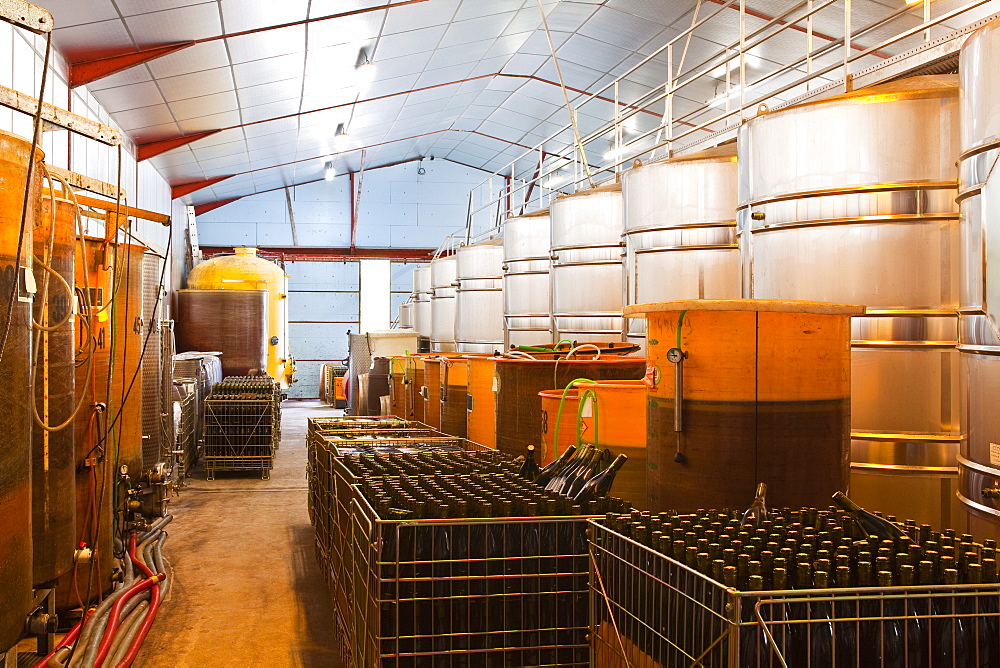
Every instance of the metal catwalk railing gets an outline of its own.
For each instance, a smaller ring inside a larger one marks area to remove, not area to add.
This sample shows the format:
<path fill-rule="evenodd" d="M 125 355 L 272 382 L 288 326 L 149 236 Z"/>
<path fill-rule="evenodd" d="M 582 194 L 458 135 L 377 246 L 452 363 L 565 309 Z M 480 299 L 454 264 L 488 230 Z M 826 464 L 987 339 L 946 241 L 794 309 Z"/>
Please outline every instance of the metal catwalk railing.
<path fill-rule="evenodd" d="M 698 0 L 688 27 L 599 90 L 571 101 L 580 134 L 578 143 L 569 122 L 472 188 L 465 239 L 484 236 L 499 228 L 507 215 L 544 208 L 559 192 L 572 192 L 612 180 L 636 160 L 649 162 L 707 147 L 732 138 L 740 124 L 763 109 L 773 109 L 887 80 L 932 61 L 954 53 L 971 29 L 1000 15 L 998 0 L 900 1 L 896 8 L 866 0 L 800 0 L 772 17 L 755 0 Z M 499 176 L 507 184 L 499 189 L 496 182 Z"/>

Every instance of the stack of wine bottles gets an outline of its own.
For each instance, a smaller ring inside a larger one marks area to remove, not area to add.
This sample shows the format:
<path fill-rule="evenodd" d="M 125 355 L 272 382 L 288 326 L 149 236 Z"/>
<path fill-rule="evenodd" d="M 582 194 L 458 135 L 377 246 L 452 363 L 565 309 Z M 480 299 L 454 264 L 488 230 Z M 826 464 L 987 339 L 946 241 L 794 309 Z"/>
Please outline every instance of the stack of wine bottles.
<path fill-rule="evenodd" d="M 262 478 L 267 478 L 272 465 L 274 452 L 280 438 L 280 387 L 268 376 L 226 377 L 213 386 L 211 394 L 203 401 L 204 417 L 203 421 L 204 439 L 203 459 L 208 479 L 214 479 L 217 470 L 260 470 Z"/>
<path fill-rule="evenodd" d="M 460 475 L 425 475 L 373 478 L 364 478 L 360 486 L 367 499 L 373 504 L 381 519 L 415 519 L 548 517 L 572 515 L 593 515 L 623 509 L 628 505 L 619 499 L 606 496 L 580 503 L 561 495 L 538 488 L 505 471 L 495 473 L 468 473 Z"/>
<path fill-rule="evenodd" d="M 334 417 L 307 418 L 308 434 L 328 430 L 336 431 L 341 430 L 399 428 L 426 428 L 426 425 L 417 422 L 409 421 L 393 416 L 338 416 Z"/>
<path fill-rule="evenodd" d="M 840 508 L 781 510 L 753 514 L 752 521 L 743 522 L 744 513 L 725 510 L 689 514 L 634 512 L 627 515 L 610 513 L 594 527 L 591 549 L 602 585 L 595 600 L 593 627 L 599 665 L 634 665 L 637 655 L 669 665 L 700 659 L 706 666 L 779 666 L 779 653 L 788 666 L 986 666 L 1000 663 L 1000 590 L 994 541 L 975 542 L 971 535 L 933 531 L 930 526 L 865 512 L 840 493 L 834 497 Z M 738 649 L 729 646 L 733 624 L 741 626 Z M 612 620 L 608 605 L 618 612 Z M 628 642 L 619 644 L 618 633 Z"/>
<path fill-rule="evenodd" d="M 606 496 L 610 493 L 617 473 L 628 459 L 626 455 L 620 454 L 612 460 L 610 450 L 599 448 L 589 444 L 585 444 L 578 448 L 572 445 L 565 450 L 562 455 L 540 470 L 535 459 L 534 446 L 529 445 L 520 473 L 522 477 L 532 481 L 537 485 L 545 489 L 570 498 L 579 503 L 585 503 Z"/>
<path fill-rule="evenodd" d="M 392 656 L 404 665 L 500 666 L 513 665 L 589 665 L 588 563 L 586 539 L 587 516 L 629 508 L 624 501 L 606 496 L 582 503 L 535 485 L 504 464 L 499 472 L 422 473 L 414 475 L 364 477 L 357 486 L 364 501 L 358 506 L 364 517 L 353 521 L 352 546 L 353 590 L 347 598 L 352 607 L 349 618 L 378 620 L 378 624 L 368 624 L 362 637 L 352 638 L 358 665 L 381 665 Z M 466 466 L 468 461 L 453 455 L 437 455 L 433 458 L 451 458 L 456 468 Z"/>
<path fill-rule="evenodd" d="M 451 475 L 469 473 L 516 473 L 518 469 L 515 462 L 510 458 L 497 451 L 490 450 L 476 451 L 445 451 L 432 450 L 417 452 L 405 457 L 393 456 L 378 452 L 361 454 L 342 457 L 339 461 L 356 477 L 433 475 Z"/>

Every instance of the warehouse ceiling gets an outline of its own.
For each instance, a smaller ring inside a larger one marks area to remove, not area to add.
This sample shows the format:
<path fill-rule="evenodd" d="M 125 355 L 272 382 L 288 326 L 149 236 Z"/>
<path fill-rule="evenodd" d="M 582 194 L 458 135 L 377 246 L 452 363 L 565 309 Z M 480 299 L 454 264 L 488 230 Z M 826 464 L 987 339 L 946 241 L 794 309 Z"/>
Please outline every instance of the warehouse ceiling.
<path fill-rule="evenodd" d="M 208 208 L 246 195 L 322 179 L 329 163 L 341 174 L 432 156 L 489 172 L 505 172 L 513 159 L 563 129 L 545 145 L 546 151 L 565 156 L 572 143 L 563 94 L 542 21 L 543 9 L 570 99 L 597 91 L 688 28 L 694 19 L 727 4 L 718 0 L 441 0 L 53 0 L 45 4 L 56 18 L 55 45 L 71 65 L 71 83 L 86 85 L 139 146 L 139 158 L 150 160 L 186 202 Z M 739 29 L 738 2 L 714 19 L 731 29 L 729 35 L 695 37 L 683 45 L 690 63 L 720 51 Z M 666 59 L 664 55 L 620 83 L 619 101 L 636 99 L 666 80 Z M 790 30 L 780 39 L 761 45 L 747 65 L 784 62 L 805 43 L 805 36 Z M 723 67 L 673 101 L 676 114 L 717 97 L 727 68 Z M 903 0 L 866 0 L 853 3 L 857 25 L 903 8 Z M 840 6 L 816 15 L 814 39 L 820 42 L 844 29 Z M 790 7 L 784 0 L 747 0 L 755 27 Z M 580 111 L 580 131 L 589 132 L 606 124 L 615 113 L 612 104 Z M 633 132 L 660 123 L 655 114 L 645 113 L 633 120 Z M 860 64 L 879 61 L 904 47 L 874 54 Z M 914 7 L 906 25 L 918 25 L 921 10 Z M 863 37 L 877 43 L 878 34 Z"/>

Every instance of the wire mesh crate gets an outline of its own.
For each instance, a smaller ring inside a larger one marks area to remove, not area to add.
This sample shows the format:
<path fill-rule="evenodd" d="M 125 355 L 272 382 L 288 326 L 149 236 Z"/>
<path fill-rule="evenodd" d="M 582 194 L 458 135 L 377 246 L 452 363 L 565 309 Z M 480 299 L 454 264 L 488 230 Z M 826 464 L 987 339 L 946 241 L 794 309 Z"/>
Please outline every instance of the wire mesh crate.
<path fill-rule="evenodd" d="M 359 494 L 356 485 L 358 478 L 339 460 L 348 456 L 357 456 L 354 452 L 338 447 L 327 440 L 311 441 L 309 450 L 310 470 L 308 475 L 310 491 L 309 506 L 317 544 L 322 559 L 321 564 L 328 573 L 335 599 L 342 610 L 347 608 L 352 586 L 349 564 L 352 556 L 349 545 L 350 541 L 352 500 Z M 441 439 L 395 439 L 397 450 L 380 450 L 380 454 L 397 454 L 402 455 L 418 452 L 452 451 L 461 450 L 473 451 L 486 449 L 465 439 L 449 438 L 443 444 Z"/>
<path fill-rule="evenodd" d="M 354 586 L 348 621 L 354 666 L 589 666 L 588 630 L 586 516 L 527 517 L 394 521 L 381 518 L 360 493 L 352 502 L 352 566 Z"/>
<path fill-rule="evenodd" d="M 202 457 L 208 480 L 214 479 L 216 472 L 222 470 L 237 471 L 260 470 L 262 479 L 267 479 L 272 465 L 275 445 L 279 437 L 274 399 L 250 400 L 246 399 L 216 398 L 211 396 L 204 401 L 204 443 Z"/>
<path fill-rule="evenodd" d="M 1000 665 L 1000 585 L 934 585 L 743 592 L 726 586 L 657 551 L 592 521 L 590 527 L 591 639 L 595 666 L 698 666 L 726 668 L 782 667 L 839 668 L 864 668 L 876 666 L 923 666 L 927 668 Z"/>

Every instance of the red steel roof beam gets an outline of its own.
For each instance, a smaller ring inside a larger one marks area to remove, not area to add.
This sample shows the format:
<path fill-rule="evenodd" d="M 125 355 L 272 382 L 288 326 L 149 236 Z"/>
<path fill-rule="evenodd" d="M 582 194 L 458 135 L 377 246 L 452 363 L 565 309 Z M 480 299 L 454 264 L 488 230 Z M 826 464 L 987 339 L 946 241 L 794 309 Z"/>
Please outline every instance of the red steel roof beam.
<path fill-rule="evenodd" d="M 213 36 L 149 48 L 139 48 L 136 52 L 106 57 L 101 57 L 70 64 L 70 88 L 84 85 L 124 70 L 170 54 L 197 44 L 244 36 L 351 16 L 429 1 L 427 0 L 402 0 L 399 2 L 363 8 L 319 17 L 309 18 L 297 21 Z"/>

